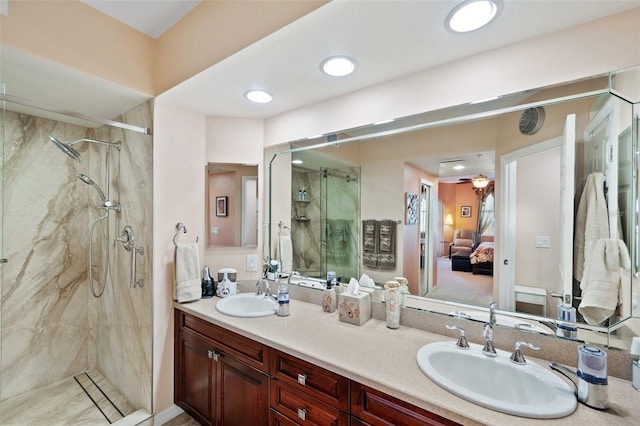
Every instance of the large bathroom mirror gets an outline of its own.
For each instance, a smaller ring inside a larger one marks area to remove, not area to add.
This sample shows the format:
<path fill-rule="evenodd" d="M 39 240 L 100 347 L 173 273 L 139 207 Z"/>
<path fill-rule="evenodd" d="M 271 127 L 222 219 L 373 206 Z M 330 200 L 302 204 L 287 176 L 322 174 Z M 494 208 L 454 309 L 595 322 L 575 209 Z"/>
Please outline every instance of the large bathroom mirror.
<path fill-rule="evenodd" d="M 258 235 L 258 165 L 227 163 L 208 163 L 206 167 L 206 212 L 208 236 L 207 241 L 207 247 L 257 247 Z"/>
<path fill-rule="evenodd" d="M 269 256 L 278 258 L 277 243 L 282 234 L 289 235 L 293 246 L 292 269 L 304 276 L 306 283 L 323 280 L 328 271 L 335 271 L 344 283 L 367 274 L 379 290 L 386 281 L 402 275 L 409 280 L 410 301 L 449 314 L 476 306 L 485 308 L 495 300 L 501 311 L 541 319 L 550 333 L 575 338 L 575 322 L 585 329 L 606 334 L 610 346 L 612 332 L 638 334 L 621 323 L 633 316 L 638 297 L 634 278 L 638 269 L 636 195 L 637 98 L 624 82 L 639 78 L 638 69 L 502 97 L 498 99 L 441 110 L 358 129 L 342 130 L 321 138 L 293 141 L 270 158 Z M 585 262 L 585 245 L 590 249 L 595 245 L 602 255 Z M 391 245 L 382 249 L 380 228 L 392 233 Z M 615 257 L 617 265 L 605 262 Z"/>

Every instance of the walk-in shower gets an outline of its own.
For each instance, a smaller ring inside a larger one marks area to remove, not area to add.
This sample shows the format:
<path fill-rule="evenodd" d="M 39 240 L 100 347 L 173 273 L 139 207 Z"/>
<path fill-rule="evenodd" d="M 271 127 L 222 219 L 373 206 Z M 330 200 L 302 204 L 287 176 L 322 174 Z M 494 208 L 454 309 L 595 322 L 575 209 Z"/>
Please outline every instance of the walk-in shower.
<path fill-rule="evenodd" d="M 73 146 L 80 143 L 89 143 L 107 146 L 107 150 L 105 156 L 105 192 L 98 186 L 93 179 L 82 173 L 76 175 L 80 180 L 96 189 L 101 198 L 102 202 L 97 208 L 105 210 L 92 224 L 90 228 L 88 243 L 88 282 L 93 296 L 97 298 L 102 296 L 106 287 L 108 279 L 110 262 L 109 247 L 110 240 L 109 223 L 109 215 L 110 209 L 120 213 L 121 207 L 119 203 L 115 203 L 110 200 L 110 167 L 109 152 L 111 148 L 115 148 L 117 151 L 121 151 L 121 142 L 111 142 L 85 138 L 70 142 L 64 142 L 49 134 L 49 139 L 54 145 L 71 158 L 79 162 L 82 162 L 82 156 Z M 93 242 L 96 225 L 106 219 L 106 235 L 103 247 L 103 259 L 102 278 L 98 281 L 96 289 L 93 279 Z"/>
<path fill-rule="evenodd" d="M 9 259 L 0 268 L 0 424 L 137 424 L 152 413 L 153 289 L 152 285 L 130 286 L 129 281 L 151 283 L 153 217 L 152 213 L 153 139 L 149 130 L 152 124 L 153 102 L 145 102 L 109 120 L 82 120 L 59 113 L 51 117 L 54 106 L 41 113 L 32 106 L 29 114 L 21 110 L 22 104 L 9 104 L 0 99 L 1 163 L 0 183 L 2 208 L 0 257 Z M 137 276 L 132 274 L 132 253 L 114 247 L 114 238 L 128 223 L 136 230 Z M 129 123 L 137 123 L 146 127 L 138 129 Z"/>

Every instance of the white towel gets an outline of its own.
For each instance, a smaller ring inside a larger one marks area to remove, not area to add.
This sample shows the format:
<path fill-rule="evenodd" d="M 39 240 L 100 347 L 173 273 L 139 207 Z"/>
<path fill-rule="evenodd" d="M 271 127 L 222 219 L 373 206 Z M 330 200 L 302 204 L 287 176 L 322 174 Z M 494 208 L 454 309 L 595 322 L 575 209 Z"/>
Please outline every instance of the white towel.
<path fill-rule="evenodd" d="M 597 240 L 610 237 L 609 228 L 607 205 L 604 193 L 604 176 L 601 172 L 588 175 L 580 200 L 576 215 L 574 247 L 574 278 L 578 281 L 582 281 L 586 260 L 589 256 L 589 254 Z"/>
<path fill-rule="evenodd" d="M 279 235 L 278 246 L 278 256 L 281 263 L 281 269 L 283 273 L 291 273 L 293 270 L 293 252 L 291 236 L 288 231 L 283 230 Z"/>
<path fill-rule="evenodd" d="M 585 262 L 584 274 L 580 286 L 582 293 L 582 298 L 578 310 L 583 316 L 586 322 L 591 325 L 598 325 L 613 315 L 618 305 L 620 298 L 621 269 L 629 271 L 631 263 L 627 247 L 622 240 L 606 239 L 599 239 L 595 243 Z"/>
<path fill-rule="evenodd" d="M 177 244 L 175 252 L 175 269 L 174 292 L 174 299 L 180 303 L 201 299 L 202 293 L 200 278 L 200 267 L 198 253 L 198 245 L 194 243 L 192 244 Z"/>

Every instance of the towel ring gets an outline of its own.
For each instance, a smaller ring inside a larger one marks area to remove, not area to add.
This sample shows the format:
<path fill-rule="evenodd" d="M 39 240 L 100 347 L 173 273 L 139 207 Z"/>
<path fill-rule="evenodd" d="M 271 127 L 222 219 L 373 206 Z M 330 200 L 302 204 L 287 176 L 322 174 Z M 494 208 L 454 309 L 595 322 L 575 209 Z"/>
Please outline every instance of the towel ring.
<path fill-rule="evenodd" d="M 174 234 L 173 238 L 173 242 L 174 246 L 177 246 L 176 240 L 177 236 L 181 233 L 187 233 L 187 231 L 186 227 L 183 222 L 178 222 L 176 225 L 177 232 Z M 197 244 L 199 239 L 196 235 L 196 242 Z"/>

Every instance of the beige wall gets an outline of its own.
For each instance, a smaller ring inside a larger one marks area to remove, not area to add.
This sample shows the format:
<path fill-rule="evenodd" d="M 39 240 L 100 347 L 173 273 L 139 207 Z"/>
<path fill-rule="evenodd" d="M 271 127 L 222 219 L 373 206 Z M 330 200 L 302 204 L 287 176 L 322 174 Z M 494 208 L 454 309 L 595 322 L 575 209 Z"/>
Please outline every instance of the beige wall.
<path fill-rule="evenodd" d="M 206 121 L 205 117 L 167 105 L 159 97 L 155 102 L 153 172 L 153 242 L 153 301 L 154 333 L 153 356 L 154 413 L 162 411 L 173 405 L 173 290 L 174 246 L 172 240 L 177 222 L 182 221 L 186 226 L 189 233 L 179 235 L 180 241 L 195 241 L 196 236 L 200 236 L 200 261 L 203 265 L 204 250 L 205 172 Z"/>
<path fill-rule="evenodd" d="M 9 16 L 0 15 L 0 37 L 3 46 L 8 46 L 91 75 L 149 95 L 154 95 L 154 72 L 155 40 L 103 14 L 79 1 L 9 1 Z"/>
<path fill-rule="evenodd" d="M 10 0 L 8 16 L 0 14 L 0 40 L 3 46 L 9 46 L 103 79 L 144 94 L 157 95 L 200 72 L 323 5 L 326 1 L 309 0 L 295 1 L 204 1 L 173 27 L 156 40 L 76 0 L 54 1 L 26 1 Z"/>

